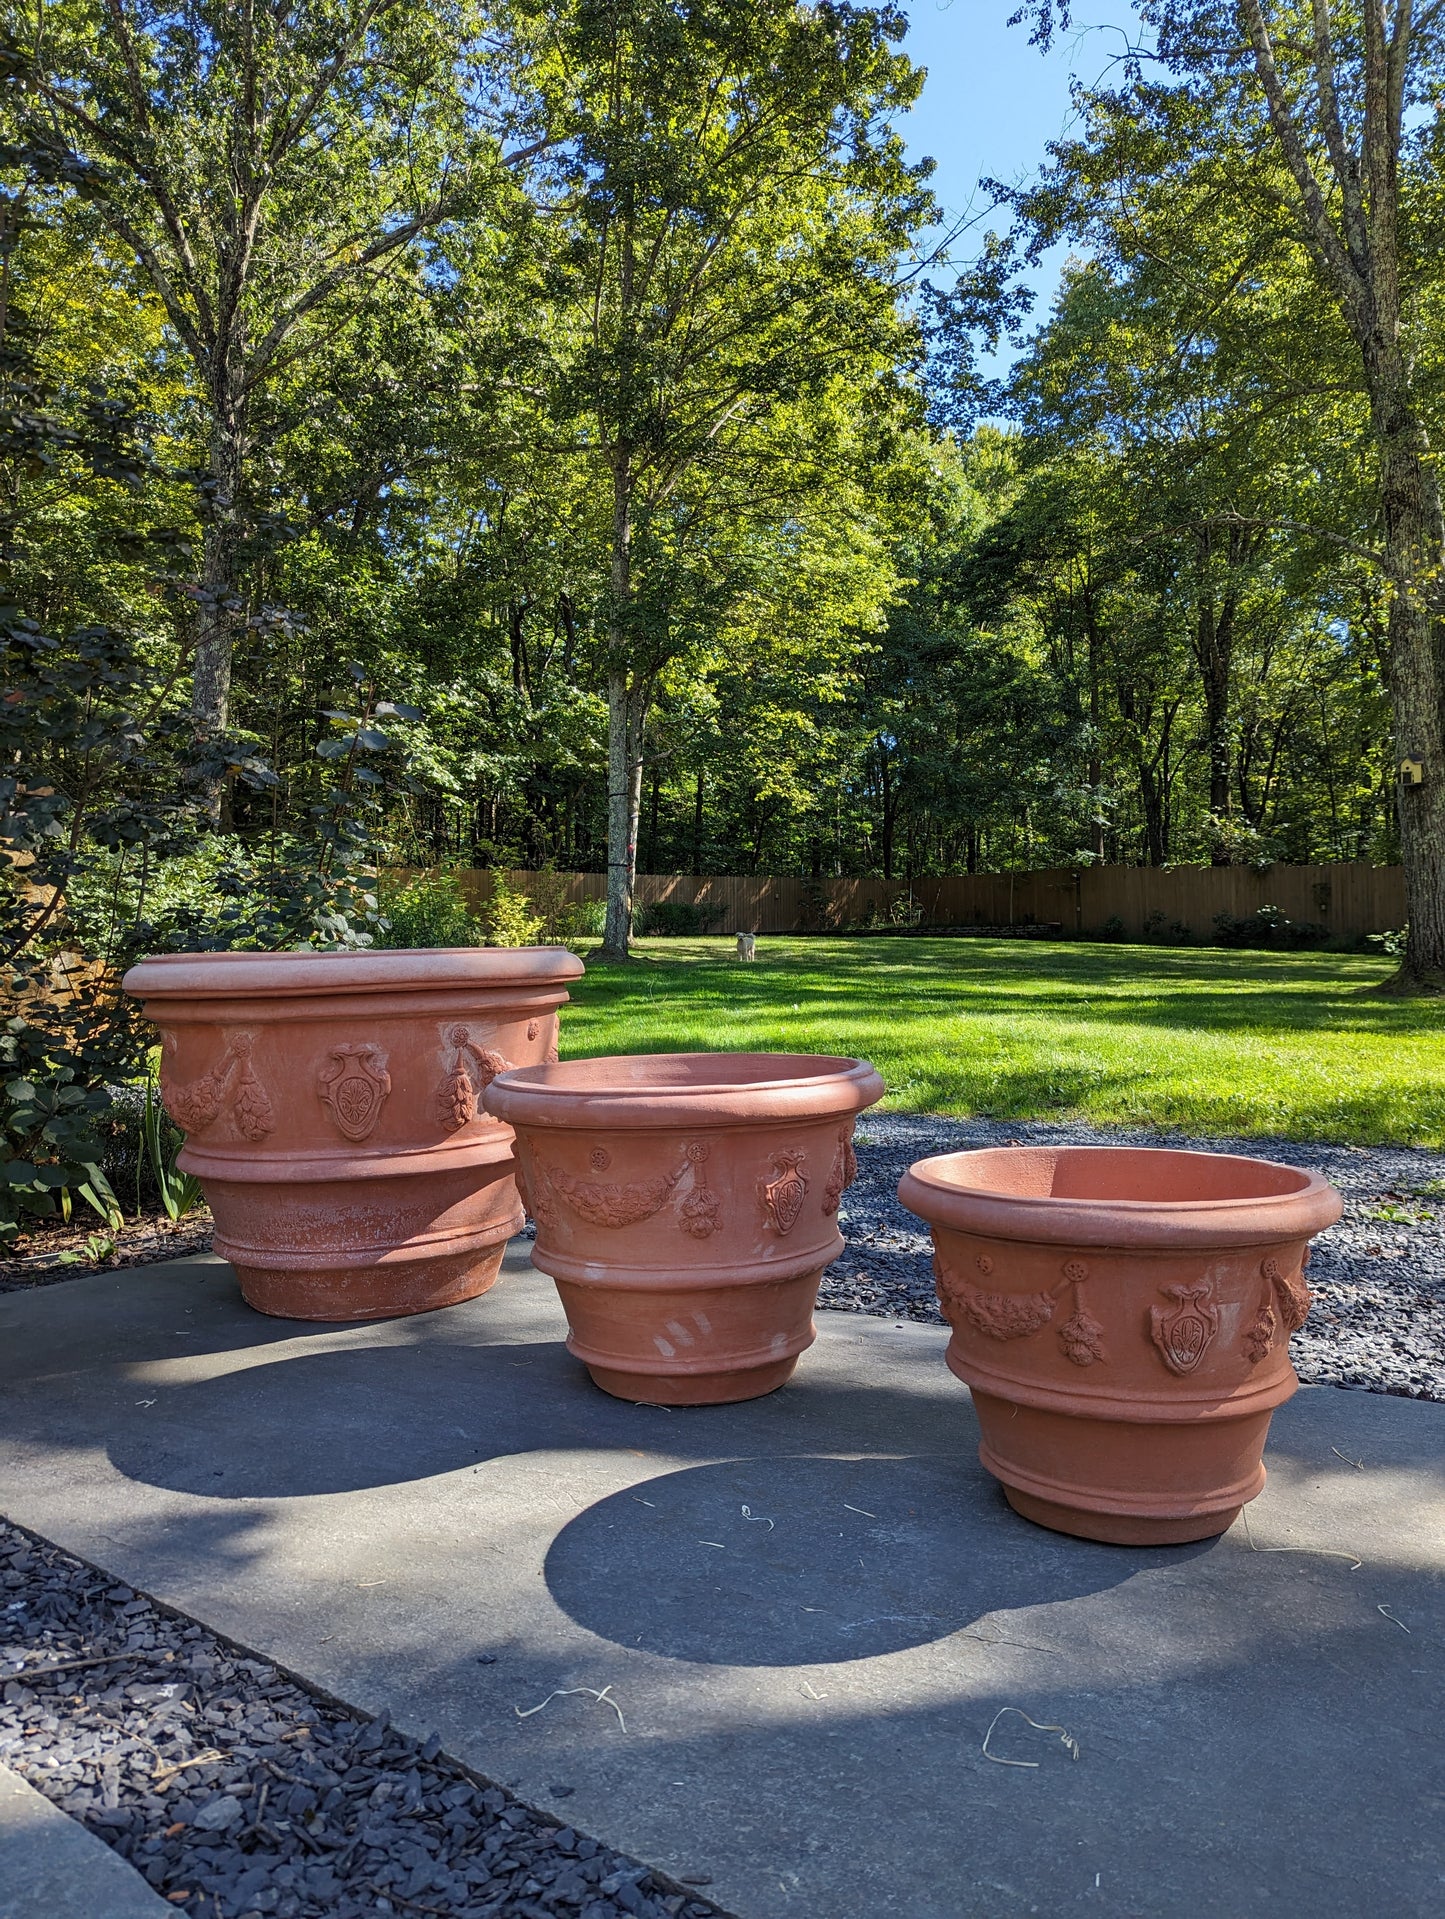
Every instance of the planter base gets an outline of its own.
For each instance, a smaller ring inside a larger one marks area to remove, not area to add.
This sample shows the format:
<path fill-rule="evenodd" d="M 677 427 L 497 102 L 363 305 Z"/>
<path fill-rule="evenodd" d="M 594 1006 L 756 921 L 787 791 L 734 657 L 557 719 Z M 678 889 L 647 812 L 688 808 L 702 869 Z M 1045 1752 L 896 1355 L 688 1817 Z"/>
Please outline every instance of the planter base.
<path fill-rule="evenodd" d="M 822 1268 L 812 1268 L 784 1280 L 751 1278 L 731 1285 L 716 1276 L 704 1283 L 673 1282 L 660 1297 L 656 1284 L 580 1282 L 553 1275 L 569 1322 L 568 1348 L 587 1368 L 596 1386 L 614 1396 L 637 1403 L 680 1406 L 730 1403 L 764 1396 L 784 1384 L 817 1334 L 812 1319 Z M 534 1251 L 533 1264 L 547 1270 Z"/>
<path fill-rule="evenodd" d="M 253 1267 L 233 1259 L 242 1295 L 250 1307 L 269 1316 L 318 1322 L 369 1321 L 429 1312 L 481 1296 L 497 1282 L 506 1243 L 438 1258 L 380 1263 L 374 1266 L 343 1265 L 306 1271 Z M 219 1241 L 215 1250 L 229 1257 Z"/>
<path fill-rule="evenodd" d="M 1025 1517 L 1052 1530 L 1111 1543 L 1139 1546 L 1175 1544 L 1211 1537 L 1228 1529 L 1243 1506 L 1263 1490 L 1266 1474 L 1260 1461 L 1271 1415 L 1270 1408 L 1240 1417 L 1206 1417 L 1186 1423 L 1144 1422 L 1126 1416 L 1109 1419 L 1101 1409 L 1084 1418 L 1063 1410 L 1013 1403 L 969 1382 L 981 1430 L 980 1462 L 1001 1483 L 1011 1506 Z M 967 1378 L 950 1350 L 950 1369 Z"/>
<path fill-rule="evenodd" d="M 304 1165 L 289 1186 L 211 1177 L 207 1189 L 217 1221 L 214 1249 L 235 1267 L 246 1303 L 271 1316 L 318 1321 L 366 1321 L 430 1311 L 476 1297 L 494 1285 L 506 1243 L 525 1223 L 511 1174 L 512 1156 L 504 1144 L 483 1142 L 453 1164 L 415 1162 L 399 1155 L 348 1180 L 310 1178 Z"/>
<path fill-rule="evenodd" d="M 1181 1544 L 1214 1537 L 1228 1530 L 1242 1509 L 1242 1504 L 1220 1512 L 1204 1513 L 1180 1519 L 1143 1518 L 1084 1510 L 1041 1499 L 1005 1485 L 1001 1488 L 1010 1506 L 1024 1518 L 1046 1529 L 1099 1542 L 1137 1547 Z"/>
<path fill-rule="evenodd" d="M 797 1365 L 797 1354 L 747 1370 L 729 1370 L 703 1374 L 651 1376 L 584 1363 L 594 1384 L 609 1395 L 634 1403 L 682 1407 L 733 1403 L 760 1397 L 779 1389 L 792 1375 Z"/>

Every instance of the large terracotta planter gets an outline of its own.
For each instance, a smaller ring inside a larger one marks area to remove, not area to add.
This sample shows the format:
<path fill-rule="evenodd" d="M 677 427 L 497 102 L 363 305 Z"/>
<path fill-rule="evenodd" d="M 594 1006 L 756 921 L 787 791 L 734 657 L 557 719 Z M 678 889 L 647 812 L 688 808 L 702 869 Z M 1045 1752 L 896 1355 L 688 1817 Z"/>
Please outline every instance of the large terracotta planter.
<path fill-rule="evenodd" d="M 1319 1174 L 1245 1157 L 1155 1149 L 1038 1147 L 972 1151 L 922 1160 L 902 1178 L 898 1197 L 932 1227 L 939 1299 L 952 1330 L 946 1362 L 970 1388 L 982 1433 L 980 1457 L 1017 1511 L 1045 1526 L 1094 1539 L 1135 1545 L 1193 1541 L 1223 1532 L 1265 1483 L 1262 1455 L 1272 1411 L 1297 1389 L 1287 1337 L 1303 1323 L 1311 1300 L 1302 1271 L 1311 1236 L 1341 1216 L 1340 1196 Z"/>
<path fill-rule="evenodd" d="M 558 1009 L 583 968 L 576 956 L 556 948 L 167 956 L 143 961 L 123 982 L 162 1032 L 162 1098 L 187 1140 L 178 1164 L 200 1179 L 216 1219 L 215 1249 L 235 1265 L 246 1300 L 269 1315 L 319 1320 L 372 1319 L 425 1311 L 475 1296 L 494 1283 L 506 1240 L 524 1224 L 515 1183 L 511 1129 L 484 1111 L 481 1094 L 498 1071 L 555 1057 Z"/>
<path fill-rule="evenodd" d="M 537 1233 L 532 1263 L 555 1279 L 569 1322 L 568 1345 L 603 1390 L 629 1400 L 680 1405 L 743 1400 L 770 1392 L 784 1382 L 815 1335 L 812 1314 L 822 1270 L 843 1249 L 836 1211 L 855 1169 L 851 1137 L 855 1115 L 882 1096 L 883 1080 L 868 1062 L 832 1057 L 717 1053 L 590 1059 L 501 1074 L 486 1090 L 487 1108 L 516 1128 L 519 1161 Z"/>

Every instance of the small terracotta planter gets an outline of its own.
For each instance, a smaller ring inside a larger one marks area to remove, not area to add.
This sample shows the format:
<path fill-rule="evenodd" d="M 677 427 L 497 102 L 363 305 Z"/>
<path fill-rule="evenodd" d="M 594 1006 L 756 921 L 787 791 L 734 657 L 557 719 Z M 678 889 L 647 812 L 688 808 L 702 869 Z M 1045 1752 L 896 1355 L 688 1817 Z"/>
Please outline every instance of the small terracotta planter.
<path fill-rule="evenodd" d="M 475 1296 L 494 1283 L 506 1241 L 524 1222 L 515 1184 L 511 1130 L 484 1111 L 481 1096 L 490 1079 L 510 1066 L 556 1057 L 557 1012 L 583 964 L 563 949 L 465 949 L 368 952 L 180 955 L 145 960 L 123 982 L 162 1032 L 162 1099 L 187 1139 L 178 1164 L 201 1181 L 216 1220 L 215 1249 L 234 1264 L 247 1302 L 267 1314 L 315 1320 L 375 1319 L 425 1311 Z"/>
<path fill-rule="evenodd" d="M 1310 1237 L 1340 1217 L 1341 1198 L 1317 1173 L 1250 1158 L 1155 1148 L 994 1148 L 922 1160 L 900 1182 L 899 1199 L 932 1227 L 940 1304 L 952 1328 L 946 1363 L 970 1388 L 982 1432 L 980 1458 L 1020 1514 L 1056 1530 L 1114 1543 L 1148 1545 L 1196 1540 L 1223 1532 L 1266 1482 L 1262 1457 L 1271 1415 L 1299 1386 L 1288 1356 L 1288 1334 L 1303 1324 L 1311 1299 L 1303 1274 Z"/>
<path fill-rule="evenodd" d="M 855 1115 L 882 1096 L 883 1080 L 868 1062 L 830 1057 L 717 1053 L 588 1059 L 501 1074 L 486 1090 L 487 1108 L 515 1126 L 524 1190 L 538 1232 L 532 1262 L 555 1279 L 569 1323 L 568 1345 L 603 1390 L 625 1399 L 677 1405 L 727 1402 L 760 1396 L 782 1385 L 815 1335 L 812 1313 L 823 1268 L 843 1249 L 836 1219 L 840 1197 L 855 1172 L 851 1137 Z"/>

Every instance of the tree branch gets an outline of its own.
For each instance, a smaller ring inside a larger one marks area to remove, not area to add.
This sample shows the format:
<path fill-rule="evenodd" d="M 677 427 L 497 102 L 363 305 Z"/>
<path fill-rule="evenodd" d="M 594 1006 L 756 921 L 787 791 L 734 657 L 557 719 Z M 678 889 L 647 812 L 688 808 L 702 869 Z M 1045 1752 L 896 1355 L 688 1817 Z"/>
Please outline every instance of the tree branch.
<path fill-rule="evenodd" d="M 462 195 L 440 199 L 400 226 L 378 235 L 352 258 L 333 267 L 279 315 L 253 351 L 243 391 L 249 393 L 263 380 L 279 347 L 296 325 L 339 287 L 370 264 L 404 246 L 463 205 Z"/>
<path fill-rule="evenodd" d="M 1331 29 L 1330 0 L 1313 0 L 1313 62 L 1320 99 L 1320 120 L 1332 164 L 1341 190 L 1346 241 L 1358 271 L 1368 271 L 1369 245 L 1358 164 L 1346 141 L 1335 84 L 1334 53 Z"/>
<path fill-rule="evenodd" d="M 1306 232 L 1336 286 L 1343 308 L 1358 339 L 1363 339 L 1370 331 L 1370 299 L 1368 290 L 1336 230 L 1321 187 L 1312 168 L 1301 131 L 1291 109 L 1278 68 L 1260 0 L 1239 0 L 1252 48 L 1256 72 L 1265 93 L 1270 119 L 1301 198 Z"/>

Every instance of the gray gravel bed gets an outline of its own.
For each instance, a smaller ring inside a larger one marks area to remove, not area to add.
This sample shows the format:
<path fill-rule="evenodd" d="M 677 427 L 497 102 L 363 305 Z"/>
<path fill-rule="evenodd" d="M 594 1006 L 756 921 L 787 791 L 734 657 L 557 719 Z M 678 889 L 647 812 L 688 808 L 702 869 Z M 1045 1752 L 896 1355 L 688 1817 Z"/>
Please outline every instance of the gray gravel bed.
<path fill-rule="evenodd" d="M 940 1322 L 931 1267 L 928 1228 L 897 1202 L 896 1184 L 910 1162 L 930 1155 L 999 1144 L 1132 1144 L 1248 1154 L 1317 1169 L 1335 1184 L 1345 1201 L 1345 1217 L 1317 1239 L 1308 1274 L 1315 1301 L 1306 1326 L 1290 1342 L 1294 1363 L 1302 1380 L 1424 1399 L 1445 1400 L 1445 1154 L 1412 1148 L 1339 1146 L 1274 1139 L 1197 1139 L 1163 1132 L 1129 1132 L 1054 1122 L 1013 1122 L 875 1113 L 862 1116 L 856 1132 L 859 1174 L 839 1209 L 848 1250 L 825 1274 L 819 1305 L 898 1319 Z"/>
<path fill-rule="evenodd" d="M 470 1773 L 441 1753 L 435 1735 L 423 1744 L 316 1695 L 277 1669 L 17 1527 L 0 1521 L 0 1760 L 125 1857 L 179 1911 L 206 1919 L 359 1919 L 416 1913 L 463 1919 L 710 1919 L 717 1908 Z"/>

